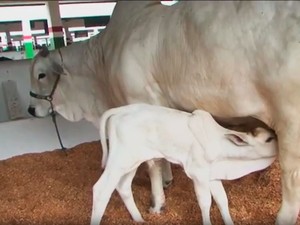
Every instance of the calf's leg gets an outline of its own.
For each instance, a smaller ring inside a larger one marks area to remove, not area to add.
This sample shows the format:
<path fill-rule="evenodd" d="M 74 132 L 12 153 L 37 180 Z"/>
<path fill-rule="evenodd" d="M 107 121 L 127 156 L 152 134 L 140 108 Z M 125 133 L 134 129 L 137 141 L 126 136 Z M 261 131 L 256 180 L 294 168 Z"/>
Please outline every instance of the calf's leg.
<path fill-rule="evenodd" d="M 148 161 L 147 162 L 149 175 L 151 183 L 152 197 L 151 195 L 152 201 L 152 205 L 149 210 L 152 213 L 160 213 L 165 204 L 165 197 L 162 183 L 162 179 L 161 166 L 159 161 L 150 160 Z"/>
<path fill-rule="evenodd" d="M 163 187 L 166 188 L 172 183 L 173 178 L 171 166 L 171 163 L 164 159 L 163 158 L 161 163 L 162 169 L 162 177 Z"/>
<path fill-rule="evenodd" d="M 138 169 L 135 169 L 130 172 L 122 177 L 117 187 L 117 190 L 125 205 L 130 214 L 134 221 L 139 222 L 144 222 L 144 221 L 136 205 L 133 197 L 132 188 L 132 181 L 136 173 L 136 170 Z"/>
<path fill-rule="evenodd" d="M 119 171 L 111 171 L 107 168 L 106 168 L 100 178 L 95 184 L 93 187 L 93 202 L 91 220 L 90 224 L 93 225 L 99 225 L 100 222 L 105 211 L 106 207 L 113 192 L 116 188 L 122 176 L 122 171 L 118 172 Z"/>
<path fill-rule="evenodd" d="M 226 225 L 232 225 L 234 224 L 232 219 L 230 215 L 228 204 L 228 199 L 225 191 L 221 181 L 210 181 L 210 190 L 213 197 L 220 211 L 225 224 Z"/>
<path fill-rule="evenodd" d="M 199 206 L 200 206 L 202 217 L 202 221 L 204 225 L 211 225 L 210 214 L 211 203 L 212 203 L 210 188 L 209 175 L 209 171 L 205 169 L 197 169 L 199 170 L 190 171 L 189 175 L 192 179 L 194 184 L 194 188 Z"/>

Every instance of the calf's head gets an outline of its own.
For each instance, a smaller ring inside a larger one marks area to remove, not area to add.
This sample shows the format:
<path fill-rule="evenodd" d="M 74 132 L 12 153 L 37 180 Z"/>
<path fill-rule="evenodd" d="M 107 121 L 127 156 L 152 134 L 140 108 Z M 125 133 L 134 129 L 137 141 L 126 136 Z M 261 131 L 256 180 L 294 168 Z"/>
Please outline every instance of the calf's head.
<path fill-rule="evenodd" d="M 277 139 L 275 134 L 273 131 L 265 129 L 266 128 L 257 127 L 259 128 L 256 128 L 252 131 L 247 133 L 245 132 L 237 132 L 233 131 L 232 133 L 226 134 L 225 133 L 226 138 L 236 145 L 239 146 L 251 147 L 252 151 L 253 150 L 252 154 L 248 156 L 250 157 L 259 158 L 268 157 L 272 157 L 276 155 L 277 153 Z"/>
<path fill-rule="evenodd" d="M 213 162 L 211 166 L 211 171 L 210 178 L 213 180 L 230 180 L 237 179 L 253 172 L 258 171 L 264 169 L 269 166 L 274 162 L 277 151 L 277 142 L 275 134 L 265 129 L 261 128 L 256 128 L 253 132 L 245 133 L 235 132 L 225 135 L 227 139 L 231 141 L 235 147 L 228 147 L 232 150 L 230 155 L 225 156 L 223 159 Z"/>

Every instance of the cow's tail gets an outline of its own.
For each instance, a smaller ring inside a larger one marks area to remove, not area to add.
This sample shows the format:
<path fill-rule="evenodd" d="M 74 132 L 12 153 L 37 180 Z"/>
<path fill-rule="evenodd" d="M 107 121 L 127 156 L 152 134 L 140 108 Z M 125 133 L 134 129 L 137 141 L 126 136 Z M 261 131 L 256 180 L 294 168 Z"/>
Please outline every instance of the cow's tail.
<path fill-rule="evenodd" d="M 112 116 L 118 114 L 122 112 L 126 112 L 128 110 L 132 110 L 130 109 L 135 108 L 137 107 L 133 104 L 130 106 L 123 106 L 115 108 L 110 109 L 104 112 L 100 119 L 100 140 L 102 148 L 102 164 L 101 162 L 102 168 L 105 168 L 108 156 L 108 152 L 107 141 L 106 132 L 107 122 L 110 118 Z M 110 132 L 109 130 L 108 132 Z M 110 138 L 109 136 L 108 138 Z"/>

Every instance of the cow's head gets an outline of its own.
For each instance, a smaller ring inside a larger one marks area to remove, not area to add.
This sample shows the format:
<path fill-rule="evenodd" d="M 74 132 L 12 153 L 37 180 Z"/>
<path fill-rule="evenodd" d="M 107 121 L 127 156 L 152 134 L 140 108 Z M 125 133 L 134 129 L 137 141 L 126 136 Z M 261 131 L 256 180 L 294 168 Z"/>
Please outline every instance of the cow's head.
<path fill-rule="evenodd" d="M 50 52 L 47 48 L 42 48 L 39 52 L 35 57 L 32 63 L 31 68 L 31 93 L 30 91 L 31 98 L 30 105 L 27 111 L 32 115 L 36 117 L 44 117 L 48 115 L 51 111 L 51 104 L 56 105 L 57 101 L 57 88 L 59 84 L 59 80 L 64 73 L 64 70 L 62 66 L 61 60 L 54 52 Z"/>

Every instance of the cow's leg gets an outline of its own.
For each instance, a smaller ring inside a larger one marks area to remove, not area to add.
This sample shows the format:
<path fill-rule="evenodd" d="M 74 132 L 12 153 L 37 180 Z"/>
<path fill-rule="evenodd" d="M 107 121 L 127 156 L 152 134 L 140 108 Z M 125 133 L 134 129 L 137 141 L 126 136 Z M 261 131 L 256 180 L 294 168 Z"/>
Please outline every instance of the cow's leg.
<path fill-rule="evenodd" d="M 100 178 L 95 184 L 93 187 L 93 202 L 91 220 L 91 225 L 99 225 L 100 222 L 105 211 L 107 205 L 112 194 L 120 180 L 122 176 L 122 172 L 112 171 L 108 170 L 108 168 L 106 168 Z"/>
<path fill-rule="evenodd" d="M 120 181 L 117 187 L 117 190 L 125 205 L 130 214 L 134 221 L 139 222 L 144 222 L 144 221 L 136 205 L 133 197 L 132 188 L 132 181 L 136 173 L 136 170 L 138 169 L 134 169 L 134 170 L 123 176 Z"/>
<path fill-rule="evenodd" d="M 210 187 L 211 193 L 221 213 L 223 219 L 226 225 L 232 225 L 234 224 L 232 219 L 230 215 L 228 204 L 228 199 L 225 191 L 221 181 L 211 181 L 210 183 Z"/>
<path fill-rule="evenodd" d="M 172 183 L 173 178 L 171 166 L 171 163 L 164 159 L 162 159 L 162 164 L 161 162 L 162 168 L 162 177 L 163 187 L 166 188 Z"/>
<path fill-rule="evenodd" d="M 277 216 L 276 223 L 278 225 L 291 225 L 296 223 L 297 218 L 300 208 L 300 152 L 299 148 L 300 138 L 300 122 L 296 124 L 296 120 L 294 120 L 284 124 L 286 125 L 280 128 L 278 133 L 279 143 L 279 159 L 281 167 L 282 177 L 282 200 L 281 207 Z"/>
<path fill-rule="evenodd" d="M 159 161 L 149 160 L 151 161 L 147 161 L 148 168 L 150 180 L 151 182 L 151 189 L 152 193 L 151 200 L 152 201 L 151 206 L 149 210 L 152 213 L 160 213 L 165 204 L 165 197 L 162 183 L 162 179 L 161 166 Z"/>

